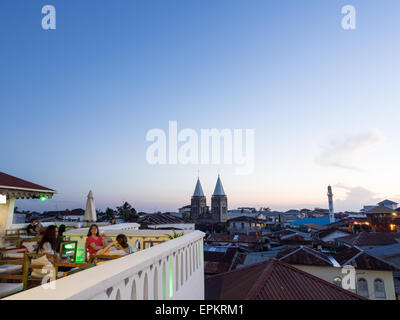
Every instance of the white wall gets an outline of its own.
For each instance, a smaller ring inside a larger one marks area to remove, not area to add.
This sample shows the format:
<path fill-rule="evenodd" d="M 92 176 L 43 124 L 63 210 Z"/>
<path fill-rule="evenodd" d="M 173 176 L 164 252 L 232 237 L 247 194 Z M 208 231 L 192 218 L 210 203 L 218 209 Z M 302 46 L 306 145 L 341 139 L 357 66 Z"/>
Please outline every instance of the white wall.
<path fill-rule="evenodd" d="M 380 279 L 384 281 L 385 288 L 386 294 L 386 300 L 396 300 L 395 290 L 393 276 L 393 271 L 384 271 L 366 270 L 356 269 L 356 281 L 360 278 L 365 278 L 368 284 L 369 299 L 376 300 L 383 300 L 375 298 L 374 281 L 376 279 Z M 329 267 L 316 266 L 300 265 L 292 265 L 295 267 L 327 281 L 333 284 L 333 278 L 338 277 L 342 278 L 346 275 L 341 272 L 343 268 Z M 356 293 L 356 290 L 350 290 L 352 291 Z"/>

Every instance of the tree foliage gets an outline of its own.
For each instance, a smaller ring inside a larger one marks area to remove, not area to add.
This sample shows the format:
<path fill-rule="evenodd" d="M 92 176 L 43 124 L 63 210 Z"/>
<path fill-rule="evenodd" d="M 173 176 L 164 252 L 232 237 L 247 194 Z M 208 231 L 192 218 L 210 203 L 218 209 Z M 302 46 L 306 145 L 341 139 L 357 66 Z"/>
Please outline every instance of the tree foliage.
<path fill-rule="evenodd" d="M 123 206 L 119 206 L 115 209 L 117 209 L 118 216 L 126 221 L 130 221 L 138 217 L 136 210 L 127 202 L 125 202 L 121 205 Z"/>

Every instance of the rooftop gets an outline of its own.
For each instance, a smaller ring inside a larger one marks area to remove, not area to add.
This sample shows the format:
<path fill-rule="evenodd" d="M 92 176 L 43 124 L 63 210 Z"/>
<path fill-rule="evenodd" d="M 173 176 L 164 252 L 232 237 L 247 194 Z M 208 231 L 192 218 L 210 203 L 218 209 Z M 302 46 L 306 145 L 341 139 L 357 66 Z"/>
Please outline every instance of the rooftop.
<path fill-rule="evenodd" d="M 365 300 L 365 298 L 359 296 L 336 285 L 330 283 L 298 269 L 276 259 L 269 260 L 271 261 L 262 262 L 246 267 L 228 272 L 205 279 L 205 299 L 208 300 Z"/>
<path fill-rule="evenodd" d="M 154 214 L 150 214 L 138 220 L 138 223 L 145 225 L 170 224 L 177 224 L 186 223 L 183 219 L 173 215 L 166 213 L 156 213 Z"/>
<path fill-rule="evenodd" d="M 398 203 L 387 199 L 385 200 L 384 200 L 378 203 L 378 205 L 397 205 Z"/>
<path fill-rule="evenodd" d="M 391 214 L 395 211 L 383 205 L 379 205 L 379 206 L 372 209 L 366 212 L 367 215 L 372 214 Z"/>
<path fill-rule="evenodd" d="M 360 233 L 338 238 L 336 240 L 348 245 L 365 246 L 377 246 L 390 245 L 399 243 L 400 239 L 400 233 L 396 232 L 360 232 Z"/>
<path fill-rule="evenodd" d="M 243 243 L 258 243 L 262 240 L 261 237 L 260 237 L 253 235 L 238 235 L 218 234 L 212 234 L 205 240 L 208 242 L 222 242 Z"/>
<path fill-rule="evenodd" d="M 321 253 L 313 249 L 306 247 L 301 246 L 299 247 L 286 250 L 279 252 L 276 258 L 281 261 L 283 261 L 290 264 L 303 265 L 330 266 L 334 266 L 332 262 L 328 257 Z"/>
<path fill-rule="evenodd" d="M 352 248 L 347 248 L 340 251 L 336 254 L 334 256 L 335 259 L 342 267 L 346 265 L 352 265 L 357 269 L 370 270 L 397 271 L 398 269 L 397 267 L 357 247 L 350 247 Z"/>
<path fill-rule="evenodd" d="M 296 225 L 296 226 L 313 224 L 316 225 L 320 226 L 324 226 L 330 224 L 330 218 L 328 217 L 322 217 L 318 218 L 305 218 L 295 221 L 291 222 L 291 225 Z M 335 222 L 338 222 L 339 220 L 340 219 L 335 219 Z"/>
<path fill-rule="evenodd" d="M 7 195 L 11 197 L 20 198 L 38 198 L 43 195 L 51 197 L 56 191 L 51 189 L 28 181 L 6 174 L 7 173 L 0 172 L 0 194 Z"/>

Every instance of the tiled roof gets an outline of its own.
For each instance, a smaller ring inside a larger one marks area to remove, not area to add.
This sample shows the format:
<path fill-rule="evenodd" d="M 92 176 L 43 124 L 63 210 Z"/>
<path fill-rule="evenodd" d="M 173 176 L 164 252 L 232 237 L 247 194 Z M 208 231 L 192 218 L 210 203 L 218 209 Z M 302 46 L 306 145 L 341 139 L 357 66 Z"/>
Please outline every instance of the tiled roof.
<path fill-rule="evenodd" d="M 366 300 L 366 299 L 342 288 L 289 265 L 276 259 L 259 263 L 253 265 L 214 276 L 205 279 L 205 299 L 208 300 Z"/>
<path fill-rule="evenodd" d="M 350 247 L 352 248 L 347 248 L 340 251 L 334 255 L 335 260 L 343 267 L 346 265 L 353 265 L 356 269 L 373 270 L 394 271 L 398 270 L 396 267 L 378 257 L 366 252 L 359 248 L 355 247 Z"/>
<path fill-rule="evenodd" d="M 333 266 L 333 264 L 328 257 L 321 253 L 313 249 L 301 246 L 302 247 L 294 248 L 290 249 L 279 252 L 276 258 L 281 261 L 283 261 L 290 264 L 303 265 L 327 266 Z"/>
<path fill-rule="evenodd" d="M 394 232 L 360 232 L 360 233 L 348 236 L 337 238 L 336 240 L 350 245 L 361 246 L 370 246 L 387 245 L 396 244 L 399 242 L 395 240 L 398 239 L 400 242 L 400 233 Z"/>
<path fill-rule="evenodd" d="M 46 187 L 15 177 L 2 172 L 0 172 L 0 189 L 9 189 L 23 191 L 33 191 L 47 193 L 55 193 L 55 191 Z"/>
<path fill-rule="evenodd" d="M 179 224 L 184 223 L 186 222 L 182 219 L 173 215 L 166 213 L 158 213 L 154 214 L 149 214 L 142 218 L 138 220 L 138 223 L 143 224 L 151 225 L 166 224 Z"/>

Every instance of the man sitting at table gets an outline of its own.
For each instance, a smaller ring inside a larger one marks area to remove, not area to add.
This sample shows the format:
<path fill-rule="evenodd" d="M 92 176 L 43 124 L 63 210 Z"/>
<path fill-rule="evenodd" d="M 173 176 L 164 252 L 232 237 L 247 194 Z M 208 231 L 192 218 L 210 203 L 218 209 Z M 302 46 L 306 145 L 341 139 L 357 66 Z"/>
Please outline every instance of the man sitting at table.
<path fill-rule="evenodd" d="M 35 219 L 31 219 L 30 223 L 27 227 L 27 234 L 30 235 L 34 235 L 32 236 L 38 235 L 38 233 L 36 227 L 36 221 Z"/>

